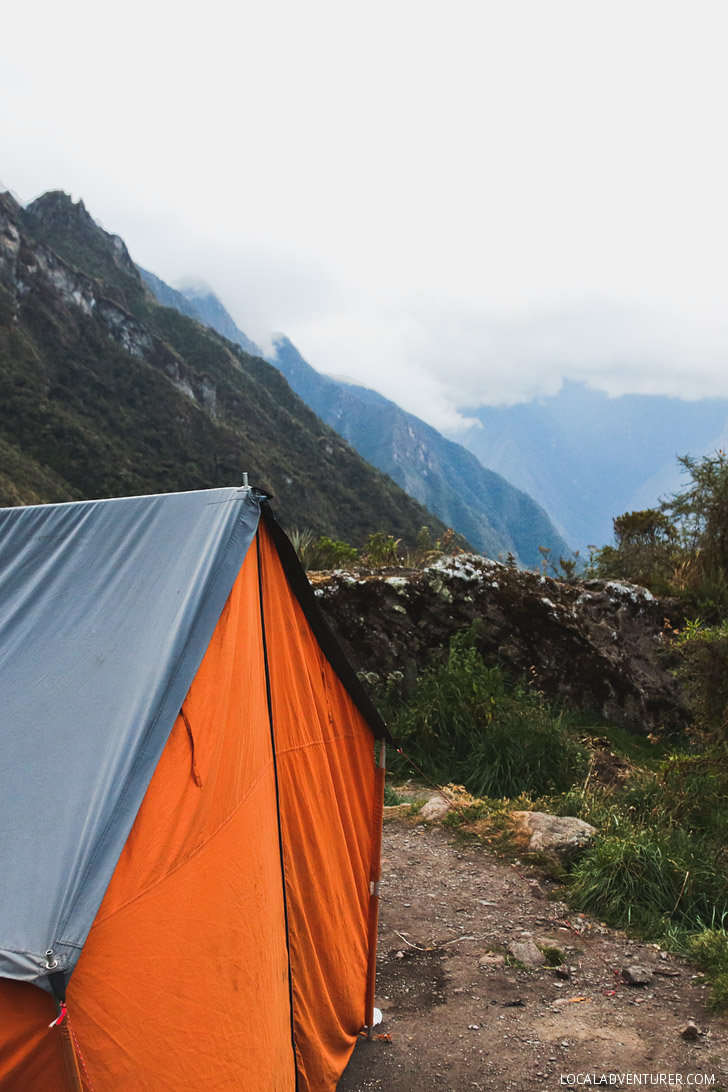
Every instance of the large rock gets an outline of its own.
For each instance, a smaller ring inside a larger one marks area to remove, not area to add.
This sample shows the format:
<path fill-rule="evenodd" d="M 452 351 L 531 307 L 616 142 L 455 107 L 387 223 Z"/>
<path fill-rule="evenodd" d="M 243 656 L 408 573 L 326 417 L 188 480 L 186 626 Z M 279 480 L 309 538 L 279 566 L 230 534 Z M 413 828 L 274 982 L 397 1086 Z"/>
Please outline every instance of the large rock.
<path fill-rule="evenodd" d="M 356 669 L 376 682 L 399 677 L 406 688 L 436 657 L 445 657 L 451 636 L 478 621 L 477 648 L 490 660 L 496 658 L 528 677 L 548 696 L 566 699 L 570 704 L 600 713 L 607 720 L 645 734 L 685 723 L 686 713 L 678 683 L 672 675 L 666 621 L 675 629 L 681 624 L 680 608 L 675 600 L 658 600 L 643 588 L 614 581 L 560 581 L 475 555 L 442 558 L 419 570 L 394 569 L 310 574 L 323 609 Z"/>
<path fill-rule="evenodd" d="M 443 818 L 448 812 L 452 810 L 452 806 L 441 794 L 434 794 L 425 803 L 419 813 L 420 818 L 429 821 L 436 821 Z"/>
<path fill-rule="evenodd" d="M 554 816 L 546 813 L 527 811 L 516 811 L 511 814 L 516 840 L 524 852 L 542 854 L 554 858 L 563 864 L 568 864 L 587 846 L 597 832 L 594 827 L 582 820 L 575 817 Z"/>

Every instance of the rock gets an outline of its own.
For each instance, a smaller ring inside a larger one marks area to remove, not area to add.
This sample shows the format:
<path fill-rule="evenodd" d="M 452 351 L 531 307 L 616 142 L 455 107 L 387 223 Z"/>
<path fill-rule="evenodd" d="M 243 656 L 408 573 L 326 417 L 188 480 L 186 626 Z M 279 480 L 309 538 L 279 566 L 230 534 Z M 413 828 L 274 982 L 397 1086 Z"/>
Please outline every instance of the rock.
<path fill-rule="evenodd" d="M 469 628 L 477 617 L 481 623 L 476 647 L 489 661 L 497 656 L 518 674 L 528 673 L 547 696 L 600 713 L 603 717 L 644 735 L 684 725 L 689 716 L 664 643 L 665 618 L 671 618 L 671 628 L 681 627 L 682 605 L 676 600 L 659 600 L 634 587 L 605 581 L 557 581 L 538 573 L 513 569 L 479 556 L 442 558 L 420 570 L 395 570 L 373 573 L 358 572 L 355 578 L 341 572 L 316 574 L 315 586 L 319 601 L 355 668 L 386 678 L 398 670 L 412 680 L 423 672 L 457 632 Z M 608 749 L 604 758 L 614 764 Z"/>
<path fill-rule="evenodd" d="M 524 811 L 512 812 L 511 819 L 514 825 L 514 833 L 517 843 L 521 844 L 526 852 L 546 854 L 563 864 L 570 863 L 589 843 L 597 832 L 595 827 L 576 817 L 562 817 L 540 812 Z"/>
<path fill-rule="evenodd" d="M 571 972 L 569 968 L 563 965 L 561 965 L 554 968 L 554 973 L 557 978 L 564 980 L 569 980 L 571 977 Z"/>
<path fill-rule="evenodd" d="M 479 959 L 478 962 L 479 967 L 483 968 L 487 968 L 495 966 L 499 966 L 505 964 L 505 958 L 504 954 L 493 952 L 484 953 Z"/>
<path fill-rule="evenodd" d="M 641 965 L 633 964 L 623 968 L 621 973 L 624 980 L 628 985 L 637 986 L 644 986 L 649 985 L 652 981 L 652 975 L 651 971 Z"/>
<path fill-rule="evenodd" d="M 698 1039 L 701 1033 L 699 1028 L 694 1022 L 690 1021 L 682 1030 L 680 1033 L 682 1039 L 690 1041 L 694 1041 Z"/>
<path fill-rule="evenodd" d="M 527 967 L 533 967 L 545 965 L 546 958 L 530 937 L 510 942 L 507 949 L 508 953 L 513 959 Z"/>
<path fill-rule="evenodd" d="M 443 818 L 452 809 L 452 805 L 440 795 L 437 794 L 430 797 L 423 806 L 419 814 L 420 818 L 430 821 L 435 821 Z"/>

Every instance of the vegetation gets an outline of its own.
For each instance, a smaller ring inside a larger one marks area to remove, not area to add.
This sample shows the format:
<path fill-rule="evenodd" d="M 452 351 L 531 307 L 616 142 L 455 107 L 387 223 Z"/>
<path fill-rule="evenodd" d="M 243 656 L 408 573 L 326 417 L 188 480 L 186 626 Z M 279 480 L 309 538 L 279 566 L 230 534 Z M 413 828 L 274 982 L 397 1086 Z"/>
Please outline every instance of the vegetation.
<path fill-rule="evenodd" d="M 182 314 L 154 303 L 120 241 L 100 229 L 82 207 L 63 194 L 47 194 L 24 211 L 6 195 L 0 194 L 0 217 L 13 225 L 20 237 L 17 263 L 3 264 L 0 291 L 0 500 L 7 505 L 239 485 L 244 470 L 253 484 L 268 489 L 285 524 L 310 525 L 315 535 L 361 542 L 384 526 L 411 546 L 429 514 L 382 473 L 372 468 L 302 403 L 277 369 Z M 97 303 L 88 314 L 72 300 L 77 285 Z M 48 261 L 52 263 L 51 277 L 43 273 Z M 438 534 L 445 528 L 432 517 Z"/>
<path fill-rule="evenodd" d="M 539 794 L 566 788 L 586 766 L 585 752 L 569 729 L 569 716 L 546 701 L 540 693 L 509 680 L 500 665 L 487 666 L 475 646 L 475 629 L 453 637 L 446 662 L 426 670 L 405 700 L 399 694 L 399 688 L 391 686 L 383 697 L 392 734 L 433 780 L 458 782 L 476 797 L 511 797 L 523 792 Z"/>
<path fill-rule="evenodd" d="M 369 534 L 360 550 L 348 542 L 333 539 L 325 535 L 317 537 L 310 528 L 296 529 L 289 535 L 302 564 L 307 571 L 333 570 L 349 567 L 358 567 L 372 569 L 387 567 L 419 568 L 443 555 L 451 555 L 462 552 L 462 539 L 451 529 L 447 529 L 441 537 L 433 540 L 429 527 L 422 526 L 416 536 L 414 546 L 407 546 L 402 539 L 382 531 Z"/>
<path fill-rule="evenodd" d="M 683 600 L 688 613 L 698 614 L 708 622 L 717 622 L 728 616 L 728 457 L 725 452 L 720 451 L 698 460 L 685 455 L 679 459 L 687 479 L 683 489 L 666 500 L 658 508 L 626 513 L 614 519 L 615 546 L 605 547 L 594 556 L 594 575 L 623 579 L 646 586 L 655 594 L 677 596 Z"/>
<path fill-rule="evenodd" d="M 715 1007 L 728 1007 L 728 611 L 728 462 L 721 453 L 702 461 L 682 460 L 690 479 L 686 489 L 657 510 L 627 514 L 615 521 L 617 546 L 601 552 L 595 563 L 600 576 L 644 583 L 655 592 L 681 596 L 687 620 L 678 631 L 669 631 L 671 654 L 693 718 L 687 732 L 659 743 L 629 737 L 619 729 L 608 729 L 610 746 L 629 757 L 631 771 L 625 783 L 603 784 L 595 774 L 596 751 L 589 762 L 589 726 L 586 720 L 550 703 L 530 685 L 508 676 L 498 664 L 485 664 L 476 649 L 473 631 L 454 637 L 445 663 L 433 664 L 406 694 L 391 687 L 382 700 L 395 736 L 432 781 L 461 783 L 471 795 L 450 822 L 475 832 L 503 852 L 510 846 L 509 812 L 527 808 L 580 817 L 595 826 L 600 833 L 564 877 L 571 903 L 616 927 L 626 928 L 690 954 L 711 977 Z"/>

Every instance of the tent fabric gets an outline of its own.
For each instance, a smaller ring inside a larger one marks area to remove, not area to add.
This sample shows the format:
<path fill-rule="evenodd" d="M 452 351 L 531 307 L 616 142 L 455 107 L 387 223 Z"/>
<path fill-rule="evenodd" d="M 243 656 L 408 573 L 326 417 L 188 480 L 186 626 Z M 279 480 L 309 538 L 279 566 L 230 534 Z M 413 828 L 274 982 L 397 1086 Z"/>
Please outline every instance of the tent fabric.
<path fill-rule="evenodd" d="M 299 561 L 293 545 L 275 518 L 267 497 L 261 502 L 261 516 L 282 565 L 292 592 L 306 616 L 311 633 L 368 724 L 376 738 L 392 743 L 392 739 L 388 729 L 340 646 L 317 602 L 315 593 Z"/>
<path fill-rule="evenodd" d="M 373 765 L 375 731 L 316 637 L 309 613 L 292 584 L 268 515 L 248 549 L 245 539 L 234 541 L 236 576 L 175 716 L 67 987 L 69 1022 L 49 1029 L 55 1013 L 53 999 L 27 982 L 0 976 L 0 1092 L 191 1092 L 210 1087 L 219 1092 L 333 1092 L 365 1019 L 367 978 L 376 950 L 367 930 L 371 917 L 370 883 L 379 853 L 381 778 Z M 255 496 L 238 505 L 241 519 L 258 510 Z M 76 779 L 74 791 L 84 797 L 83 782 Z"/>
<path fill-rule="evenodd" d="M 368 925 L 373 844 L 372 815 L 374 808 L 375 773 L 372 730 L 316 641 L 311 640 L 311 627 L 287 580 L 274 577 L 281 564 L 266 521 L 258 528 L 263 601 L 278 774 L 293 994 L 293 1012 L 300 1092 L 334 1088 L 365 1022 L 366 979 L 369 958 Z"/>
<path fill-rule="evenodd" d="M 0 975 L 46 987 L 45 952 L 52 948 L 61 970 L 69 974 L 75 965 L 176 718 L 215 629 L 259 520 L 259 499 L 251 490 L 229 488 L 202 492 L 0 510 L 0 697 L 3 764 L 6 772 L 0 814 L 0 871 L 4 891 L 13 897 L 0 899 Z"/>

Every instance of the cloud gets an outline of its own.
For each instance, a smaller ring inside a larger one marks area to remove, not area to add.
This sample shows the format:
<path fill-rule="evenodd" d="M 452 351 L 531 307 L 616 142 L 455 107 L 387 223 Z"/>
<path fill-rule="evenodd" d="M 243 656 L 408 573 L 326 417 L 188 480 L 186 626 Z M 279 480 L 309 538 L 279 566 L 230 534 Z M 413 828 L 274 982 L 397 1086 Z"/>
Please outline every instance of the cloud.
<path fill-rule="evenodd" d="M 455 432 L 472 424 L 470 411 L 480 405 L 514 404 L 556 394 L 565 380 L 581 381 L 611 395 L 626 393 L 662 394 L 691 399 L 728 396 L 728 326 L 721 315 L 686 316 L 673 307 L 670 312 L 592 301 L 574 306 L 506 314 L 458 308 L 421 300 L 401 302 L 399 308 L 372 303 L 365 309 L 355 307 L 295 326 L 287 331 L 305 357 L 319 370 L 348 375 L 373 387 L 441 430 Z"/>

